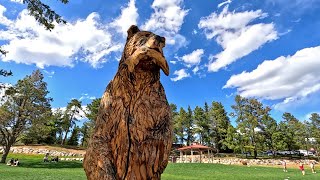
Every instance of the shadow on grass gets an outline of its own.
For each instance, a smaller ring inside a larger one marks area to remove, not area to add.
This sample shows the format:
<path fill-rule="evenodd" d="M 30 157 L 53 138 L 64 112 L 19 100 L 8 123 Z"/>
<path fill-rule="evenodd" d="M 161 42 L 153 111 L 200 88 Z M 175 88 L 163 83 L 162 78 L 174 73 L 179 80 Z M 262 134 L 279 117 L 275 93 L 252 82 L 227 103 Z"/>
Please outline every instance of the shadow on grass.
<path fill-rule="evenodd" d="M 43 162 L 43 159 L 44 155 L 35 155 L 17 154 L 9 154 L 7 161 L 8 161 L 12 158 L 16 159 L 18 158 L 20 163 L 19 166 L 19 167 L 30 168 L 45 168 L 50 169 L 69 168 L 83 168 L 82 161 L 68 161 L 50 162 Z"/>
<path fill-rule="evenodd" d="M 52 169 L 69 168 L 81 168 L 83 167 L 82 162 L 76 161 L 61 161 L 56 163 L 52 162 L 43 162 L 27 161 L 25 162 L 21 162 L 20 167 L 29 168 L 43 168 Z"/>

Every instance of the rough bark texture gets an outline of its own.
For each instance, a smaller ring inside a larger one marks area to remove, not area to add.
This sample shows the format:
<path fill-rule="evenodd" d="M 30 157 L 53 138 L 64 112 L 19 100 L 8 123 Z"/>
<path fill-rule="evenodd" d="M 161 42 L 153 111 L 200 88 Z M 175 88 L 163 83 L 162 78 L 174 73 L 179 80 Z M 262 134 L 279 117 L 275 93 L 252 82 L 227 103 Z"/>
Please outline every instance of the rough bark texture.
<path fill-rule="evenodd" d="M 91 180 L 110 179 L 135 179 L 139 180 L 148 179 L 160 179 L 161 174 L 167 165 L 172 142 L 172 133 L 170 107 L 166 98 L 164 89 L 160 82 L 160 68 L 168 75 L 169 71 L 168 66 L 163 56 L 162 49 L 164 46 L 164 38 L 147 31 L 141 31 L 135 26 L 131 26 L 128 31 L 128 39 L 120 62 L 118 71 L 113 79 L 107 87 L 101 101 L 94 134 L 91 138 L 84 160 L 84 167 L 86 172 L 87 178 Z"/>

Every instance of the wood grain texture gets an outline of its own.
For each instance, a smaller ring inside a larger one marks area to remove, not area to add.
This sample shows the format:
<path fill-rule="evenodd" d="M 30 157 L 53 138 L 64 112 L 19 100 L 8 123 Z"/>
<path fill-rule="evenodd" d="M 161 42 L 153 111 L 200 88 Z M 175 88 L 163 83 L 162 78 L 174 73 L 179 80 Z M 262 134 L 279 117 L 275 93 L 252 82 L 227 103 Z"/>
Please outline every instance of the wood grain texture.
<path fill-rule="evenodd" d="M 133 59 L 133 54 L 143 48 L 153 48 L 158 47 L 157 52 L 161 53 L 163 59 L 162 49 L 164 42 L 160 41 L 158 36 L 150 32 L 138 30 L 132 33 L 129 28 L 127 42 L 119 66 L 118 71 L 113 79 L 107 87 L 101 101 L 99 112 L 96 122 L 95 132 L 91 138 L 84 160 L 84 168 L 88 179 L 92 180 L 113 179 L 134 179 L 138 180 L 149 179 L 159 179 L 164 170 L 167 165 L 172 142 L 172 131 L 170 107 L 167 101 L 164 89 L 160 81 L 160 69 L 169 71 L 168 67 L 162 66 L 156 63 L 158 54 L 154 56 L 146 54 L 138 59 Z M 128 69 L 128 60 L 135 61 L 132 70 Z M 136 26 L 130 28 L 137 28 Z"/>

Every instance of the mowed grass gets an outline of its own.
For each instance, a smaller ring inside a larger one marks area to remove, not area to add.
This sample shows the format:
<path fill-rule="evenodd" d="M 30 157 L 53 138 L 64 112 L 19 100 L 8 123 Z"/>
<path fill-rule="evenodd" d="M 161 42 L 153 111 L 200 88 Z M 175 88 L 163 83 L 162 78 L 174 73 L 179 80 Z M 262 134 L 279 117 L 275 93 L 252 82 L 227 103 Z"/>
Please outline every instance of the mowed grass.
<path fill-rule="evenodd" d="M 264 167 L 250 166 L 252 167 L 230 165 L 212 164 L 178 163 L 176 164 L 169 164 L 162 176 L 162 180 L 202 180 L 245 180 L 282 180 L 286 179 L 291 180 L 299 180 L 301 179 L 320 180 L 320 167 L 316 166 L 316 168 L 319 168 L 319 173 L 315 174 L 311 173 L 310 169 L 306 166 L 306 175 L 303 177 L 298 168 L 290 169 L 285 174 L 280 167 Z M 46 163 L 42 162 L 43 155 L 32 155 L 10 154 L 7 160 L 13 157 L 19 159 L 22 164 L 18 167 L 7 166 L 4 164 L 0 164 L 0 180 L 85 180 L 86 178 L 84 171 L 82 167 L 82 162 L 74 161 L 61 161 L 57 163 Z"/>

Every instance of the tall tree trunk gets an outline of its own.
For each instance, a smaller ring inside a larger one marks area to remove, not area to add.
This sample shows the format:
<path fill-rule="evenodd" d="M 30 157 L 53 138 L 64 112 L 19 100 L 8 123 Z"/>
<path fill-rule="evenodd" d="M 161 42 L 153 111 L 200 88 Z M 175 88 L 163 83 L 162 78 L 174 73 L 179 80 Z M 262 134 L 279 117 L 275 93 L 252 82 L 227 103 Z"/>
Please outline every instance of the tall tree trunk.
<path fill-rule="evenodd" d="M 6 159 L 10 151 L 11 146 L 5 146 L 4 149 L 3 154 L 1 158 L 1 162 L 0 163 L 5 163 L 6 161 Z"/>
<path fill-rule="evenodd" d="M 68 128 L 63 139 L 61 143 L 61 145 L 64 145 L 67 138 L 68 133 L 70 128 Z"/>

